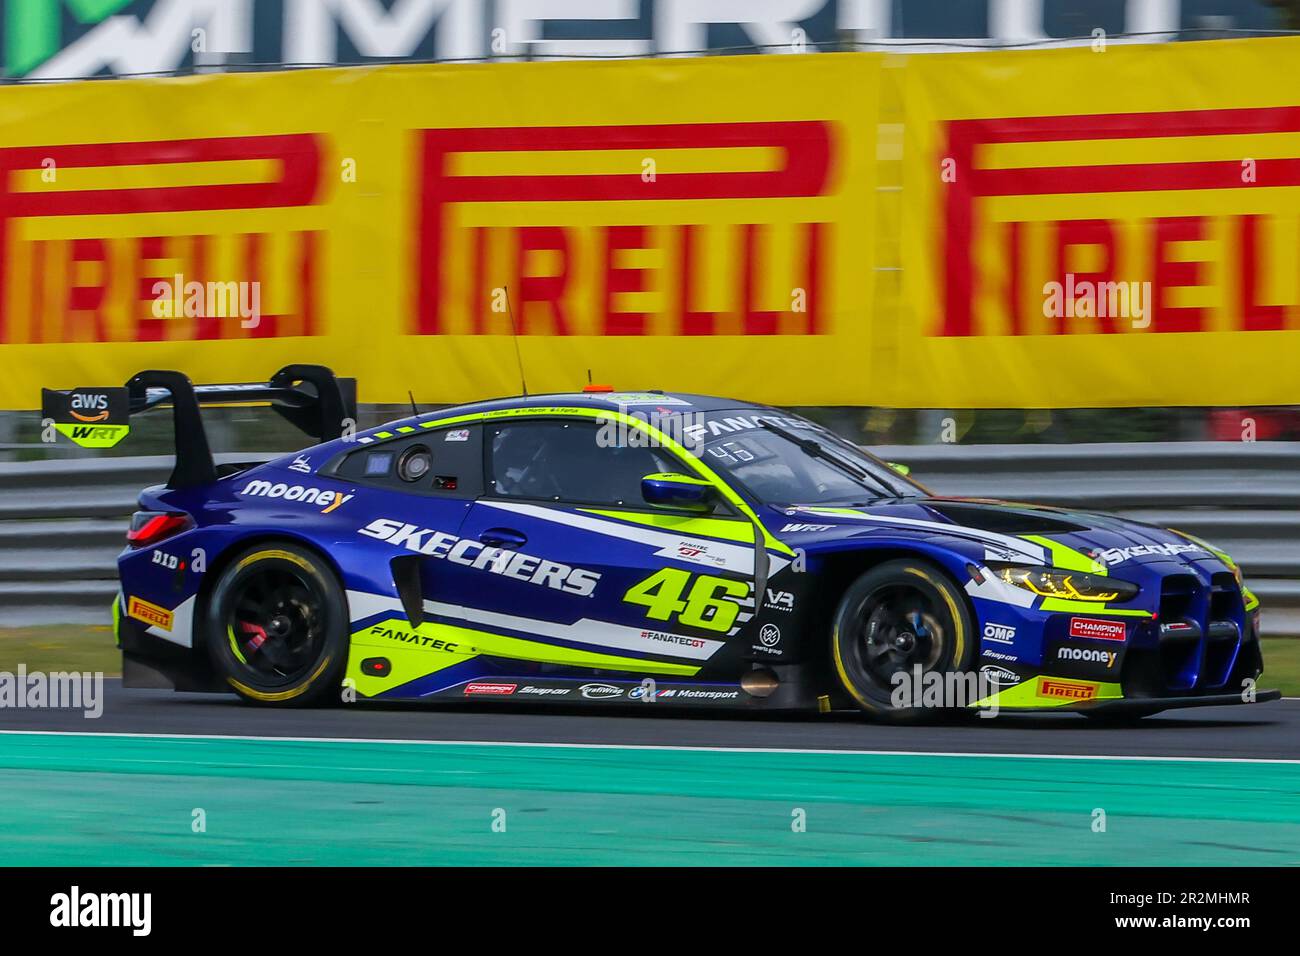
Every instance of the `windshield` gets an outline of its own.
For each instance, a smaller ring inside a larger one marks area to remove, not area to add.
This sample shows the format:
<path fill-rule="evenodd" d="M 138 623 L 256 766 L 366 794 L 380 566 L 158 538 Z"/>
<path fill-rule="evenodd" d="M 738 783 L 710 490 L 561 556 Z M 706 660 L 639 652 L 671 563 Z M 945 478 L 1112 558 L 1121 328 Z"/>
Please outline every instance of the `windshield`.
<path fill-rule="evenodd" d="M 690 447 L 702 461 L 731 483 L 741 485 L 756 498 L 768 504 L 792 505 L 855 506 L 887 498 L 924 496 L 929 493 L 922 486 L 905 478 L 882 461 L 810 421 L 790 415 L 755 413 L 749 410 L 706 413 L 703 422 L 686 429 Z"/>

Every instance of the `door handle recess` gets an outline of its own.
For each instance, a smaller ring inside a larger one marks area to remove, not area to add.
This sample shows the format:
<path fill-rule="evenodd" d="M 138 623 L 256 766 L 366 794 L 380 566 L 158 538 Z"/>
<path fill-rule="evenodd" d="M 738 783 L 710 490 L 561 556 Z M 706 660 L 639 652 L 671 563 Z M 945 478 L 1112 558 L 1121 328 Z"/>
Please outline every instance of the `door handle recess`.
<path fill-rule="evenodd" d="M 478 540 L 487 546 L 505 549 L 517 549 L 527 543 L 527 535 L 513 529 L 503 528 L 489 528 L 480 533 Z"/>

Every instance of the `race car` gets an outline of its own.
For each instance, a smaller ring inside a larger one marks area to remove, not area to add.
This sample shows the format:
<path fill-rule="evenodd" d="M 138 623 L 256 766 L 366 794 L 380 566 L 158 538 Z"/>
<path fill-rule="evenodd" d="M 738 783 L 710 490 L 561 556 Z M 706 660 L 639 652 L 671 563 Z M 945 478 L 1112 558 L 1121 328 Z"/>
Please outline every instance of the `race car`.
<path fill-rule="evenodd" d="M 505 398 L 452 407 L 355 432 L 355 384 L 322 367 L 298 364 L 258 384 L 193 386 L 180 372 L 141 372 L 122 389 L 46 390 L 44 408 L 73 439 L 119 441 L 132 415 L 171 405 L 178 453 L 168 484 L 143 491 L 119 561 L 121 591 L 112 609 L 126 685 L 231 692 L 257 704 L 301 706 L 364 700 L 463 701 L 827 711 L 854 708 L 883 720 L 911 720 L 933 710 L 1066 711 L 1128 719 L 1175 707 L 1260 702 L 1280 696 L 1254 686 L 1262 670 L 1258 604 L 1230 557 L 1197 537 L 1117 517 L 1027 504 L 935 496 L 903 472 L 806 418 L 777 408 L 706 396 L 590 386 L 578 392 Z M 203 429 L 200 404 L 265 403 L 322 443 L 266 462 L 214 464 Z"/>

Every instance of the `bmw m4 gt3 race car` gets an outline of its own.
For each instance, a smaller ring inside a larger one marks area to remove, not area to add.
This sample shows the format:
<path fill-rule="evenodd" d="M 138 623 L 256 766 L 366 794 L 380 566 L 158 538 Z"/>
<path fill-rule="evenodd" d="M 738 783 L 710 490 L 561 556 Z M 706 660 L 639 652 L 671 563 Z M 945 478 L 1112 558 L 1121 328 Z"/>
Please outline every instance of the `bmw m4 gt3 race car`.
<path fill-rule="evenodd" d="M 635 701 L 666 707 L 832 710 L 853 707 L 885 719 L 908 719 L 933 705 L 1142 716 L 1169 708 L 1275 699 L 1278 693 L 1253 689 L 1261 670 L 1258 605 L 1229 556 L 1189 535 L 1111 516 L 996 501 L 936 497 L 893 467 L 812 422 L 776 408 L 696 395 L 598 390 L 487 401 L 421 414 L 355 434 L 351 383 L 318 366 L 289 366 L 264 384 L 196 386 L 177 372 L 140 372 L 124 389 L 45 391 L 45 408 L 67 434 L 93 441 L 95 429 L 125 428 L 128 416 L 170 404 L 175 420 L 178 458 L 169 482 L 142 492 L 119 563 L 121 591 L 112 611 L 127 684 L 203 691 L 226 689 L 261 705 L 308 705 L 356 699 L 604 704 Z M 322 443 L 268 462 L 215 465 L 202 428 L 200 404 L 265 402 Z M 972 674 L 974 695 L 928 694 Z M 68 416 L 72 408 L 107 410 L 100 416 Z"/>

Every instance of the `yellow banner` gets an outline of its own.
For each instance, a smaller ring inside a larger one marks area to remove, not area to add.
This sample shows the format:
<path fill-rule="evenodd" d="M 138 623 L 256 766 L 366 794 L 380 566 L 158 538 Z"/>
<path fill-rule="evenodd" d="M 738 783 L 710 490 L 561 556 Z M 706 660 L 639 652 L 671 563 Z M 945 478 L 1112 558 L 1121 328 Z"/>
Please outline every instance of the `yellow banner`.
<path fill-rule="evenodd" d="M 532 391 L 571 390 L 593 380 L 631 387 L 723 392 L 787 403 L 839 402 L 861 387 L 872 346 L 869 322 L 877 58 L 809 56 L 644 62 L 401 67 L 3 89 L 1 172 L 5 179 L 0 320 L 0 407 L 32 407 L 41 385 L 120 384 L 140 368 L 177 368 L 206 383 L 262 379 L 287 362 L 321 363 L 358 378 L 362 401 L 455 402 L 519 391 L 513 329 Z"/>
<path fill-rule="evenodd" d="M 722 394 L 780 404 L 957 408 L 1296 403 L 1300 374 L 1300 110 L 1278 86 L 1300 54 L 1300 40 L 1274 39 L 1091 49 L 946 54 L 896 58 L 859 54 L 533 64 L 416 66 L 2 88 L 0 99 L 0 408 L 34 408 L 41 386 L 117 385 L 142 368 L 179 368 L 197 382 L 258 381 L 289 362 L 325 364 L 359 379 L 361 401 L 443 403 L 518 392 L 515 332 L 530 391 L 570 390 L 588 382 Z"/>
<path fill-rule="evenodd" d="M 913 372 L 895 378 L 884 405 L 949 407 L 1047 407 L 1267 404 L 1300 402 L 1300 102 L 1286 81 L 1300 55 L 1300 40 L 1258 40 L 914 57 L 904 70 L 903 288 L 898 349 Z"/>

